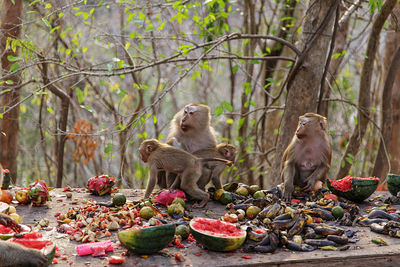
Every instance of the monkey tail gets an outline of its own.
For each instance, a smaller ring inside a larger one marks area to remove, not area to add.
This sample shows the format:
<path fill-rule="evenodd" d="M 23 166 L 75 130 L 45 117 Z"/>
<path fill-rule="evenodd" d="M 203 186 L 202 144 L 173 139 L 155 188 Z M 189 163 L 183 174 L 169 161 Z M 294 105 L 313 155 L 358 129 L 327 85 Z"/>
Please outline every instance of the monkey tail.
<path fill-rule="evenodd" d="M 218 158 L 201 158 L 200 160 L 202 163 L 212 161 L 218 161 L 223 162 L 228 166 L 232 166 L 233 164 L 233 162 L 229 160 Z"/>

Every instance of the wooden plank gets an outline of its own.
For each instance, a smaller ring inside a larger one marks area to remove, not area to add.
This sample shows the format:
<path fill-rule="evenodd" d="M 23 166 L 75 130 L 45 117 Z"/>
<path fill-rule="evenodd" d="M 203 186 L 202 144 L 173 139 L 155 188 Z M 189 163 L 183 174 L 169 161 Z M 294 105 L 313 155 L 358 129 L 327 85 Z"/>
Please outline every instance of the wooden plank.
<path fill-rule="evenodd" d="M 320 266 L 329 267 L 344 263 L 348 267 L 365 265 L 366 266 L 376 265 L 380 267 L 389 266 L 399 266 L 400 260 L 400 239 L 374 233 L 367 228 L 355 227 L 350 229 L 357 229 L 360 241 L 352 245 L 348 251 L 326 251 L 316 250 L 312 252 L 300 252 L 286 251 L 280 248 L 274 253 L 261 254 L 245 253 L 238 251 L 231 253 L 220 253 L 208 251 L 200 248 L 194 243 L 190 243 L 187 249 L 179 249 L 174 247 L 164 249 L 154 255 L 150 255 L 147 259 L 133 253 L 127 257 L 126 263 L 121 266 L 170 266 L 174 265 L 185 266 L 206 266 L 211 264 L 215 266 L 293 266 Z M 42 232 L 58 245 L 61 255 L 67 255 L 69 260 L 73 261 L 73 266 L 99 265 L 101 266 L 108 265 L 108 260 L 104 258 L 95 258 L 91 256 L 80 257 L 76 254 L 75 247 L 80 243 L 73 241 L 69 241 L 69 235 L 56 233 L 57 223 L 54 215 L 58 212 L 65 213 L 69 208 L 78 205 L 70 205 L 71 199 L 67 199 L 61 189 L 56 189 L 51 192 L 53 200 L 46 205 L 41 207 L 17 206 L 17 212 L 22 216 L 24 224 L 33 224 L 43 218 L 49 218 L 52 230 Z M 205 209 L 193 210 L 193 215 L 214 218 L 218 218 L 226 213 L 225 206 L 210 200 Z M 73 197 L 82 200 L 92 198 L 97 201 L 109 201 L 111 196 L 98 197 L 85 193 L 73 192 Z M 137 200 L 143 197 L 143 191 L 125 189 L 120 191 L 125 194 L 129 200 Z M 379 246 L 371 242 L 371 238 L 382 237 L 390 246 Z M 186 260 L 182 263 L 177 263 L 175 256 L 179 251 Z M 119 255 L 127 249 L 119 246 L 112 255 Z M 59 260 L 59 266 L 69 266 L 68 262 Z M 115 231 L 110 239 L 117 240 Z M 241 258 L 245 255 L 252 259 Z M 366 203 L 361 206 L 366 207 Z"/>

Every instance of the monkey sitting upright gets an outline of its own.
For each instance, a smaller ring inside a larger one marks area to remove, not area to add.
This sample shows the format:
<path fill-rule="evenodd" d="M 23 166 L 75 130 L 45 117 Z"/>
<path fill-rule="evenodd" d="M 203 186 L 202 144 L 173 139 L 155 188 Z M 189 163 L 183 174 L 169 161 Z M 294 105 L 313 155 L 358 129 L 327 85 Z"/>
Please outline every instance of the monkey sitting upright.
<path fill-rule="evenodd" d="M 27 248 L 17 243 L 12 242 L 0 241 L 0 266 L 16 266 L 14 267 L 23 266 L 31 266 L 36 267 L 45 266 L 48 260 L 47 257 L 38 250 L 37 249 Z M 10 217 L 4 214 L 0 213 L 0 224 L 12 228 L 15 232 L 19 232 L 22 230 L 20 225 Z"/>
<path fill-rule="evenodd" d="M 287 148 L 284 152 L 281 163 L 281 177 L 284 183 L 284 193 L 283 197 L 285 201 L 290 201 L 294 190 L 295 185 L 300 186 L 306 192 L 313 190 L 315 183 L 319 180 L 324 184 L 326 180 L 326 175 L 330 168 L 332 150 L 331 143 L 328 133 L 326 123 L 326 118 L 320 115 L 313 113 L 307 113 L 302 116 L 300 116 L 296 132 Z"/>
<path fill-rule="evenodd" d="M 166 143 L 170 145 L 178 147 L 190 153 L 203 149 L 211 148 L 215 149 L 216 145 L 216 139 L 214 130 L 210 125 L 211 116 L 210 115 L 210 109 L 207 105 L 192 103 L 187 105 L 174 115 L 174 116 L 170 123 L 170 129 Z M 166 177 L 165 172 L 159 172 L 157 182 L 160 188 L 169 188 L 175 180 L 176 175 L 172 174 Z"/>
<path fill-rule="evenodd" d="M 181 176 L 181 181 L 180 188 L 195 199 L 201 201 L 199 204 L 195 203 L 192 208 L 200 208 L 205 206 L 209 199 L 209 195 L 198 187 L 197 183 L 201 175 L 201 169 L 204 162 L 211 161 L 221 161 L 231 165 L 231 162 L 225 159 L 213 158 L 200 159 L 189 153 L 181 149 L 162 143 L 155 139 L 149 139 L 142 142 L 139 148 L 140 156 L 143 162 L 148 163 L 149 171 L 149 177 L 145 193 L 145 198 L 148 198 L 154 187 L 157 180 L 157 175 L 159 171 L 163 171 L 175 173 Z"/>

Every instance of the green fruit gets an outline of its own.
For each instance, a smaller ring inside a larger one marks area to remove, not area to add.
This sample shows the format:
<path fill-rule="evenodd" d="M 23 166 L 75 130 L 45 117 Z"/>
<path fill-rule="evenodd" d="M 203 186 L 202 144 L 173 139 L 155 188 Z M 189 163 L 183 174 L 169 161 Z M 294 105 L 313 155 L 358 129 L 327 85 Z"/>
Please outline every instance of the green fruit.
<path fill-rule="evenodd" d="M 186 205 L 185 201 L 181 198 L 177 197 L 179 198 L 175 198 L 172 202 L 172 204 L 178 203 L 182 205 L 183 209 L 184 207 L 185 209 Z"/>
<path fill-rule="evenodd" d="M 400 190 L 400 175 L 399 175 L 388 173 L 387 176 L 386 180 L 388 189 L 390 193 L 394 196 L 397 196 L 397 194 Z"/>
<path fill-rule="evenodd" d="M 52 262 L 55 255 L 56 249 L 56 245 L 54 244 L 47 246 L 43 248 L 40 250 L 47 258 L 48 259 L 46 264 L 45 265 L 45 266 L 49 266 L 53 263 Z"/>
<path fill-rule="evenodd" d="M 123 206 L 126 202 L 126 196 L 120 193 L 118 193 L 114 195 L 112 199 L 112 204 L 115 206 Z"/>
<path fill-rule="evenodd" d="M 188 237 L 190 233 L 189 228 L 185 225 L 181 225 L 177 226 L 175 231 L 175 235 L 180 235 L 184 241 L 185 240 L 188 238 Z"/>
<path fill-rule="evenodd" d="M 149 219 L 153 217 L 154 216 L 154 212 L 152 208 L 147 206 L 146 206 L 140 209 L 140 217 L 145 219 Z"/>
<path fill-rule="evenodd" d="M 264 198 L 265 197 L 265 193 L 262 191 L 258 191 L 254 193 L 253 196 L 254 199 Z"/>
<path fill-rule="evenodd" d="M 367 178 L 363 178 L 347 176 L 342 179 L 330 181 L 332 180 L 327 179 L 327 185 L 330 191 L 336 195 L 340 196 L 352 201 L 357 202 L 361 202 L 367 198 L 376 191 L 379 182 L 379 178 L 373 177 Z"/>
<path fill-rule="evenodd" d="M 259 207 L 255 206 L 251 206 L 247 208 L 246 213 L 247 218 L 252 219 L 256 217 L 261 210 Z"/>
<path fill-rule="evenodd" d="M 215 191 L 214 194 L 214 200 L 219 201 L 219 200 L 221 197 L 225 192 L 225 190 L 223 189 L 219 189 Z"/>
<path fill-rule="evenodd" d="M 342 218 L 344 214 L 344 211 L 342 207 L 340 206 L 336 206 L 334 207 L 333 207 L 331 211 L 333 216 L 338 219 L 338 218 Z"/>
<path fill-rule="evenodd" d="M 184 210 L 183 206 L 179 203 L 174 203 L 176 204 L 172 204 L 168 206 L 168 213 L 170 216 L 179 215 L 184 213 Z"/>
<path fill-rule="evenodd" d="M 236 227 L 235 225 L 230 223 L 212 219 L 204 218 L 196 218 L 191 220 L 190 225 L 189 223 L 191 233 L 192 233 L 196 241 L 206 247 L 210 250 L 215 251 L 230 251 L 234 250 L 238 248 L 242 245 L 246 238 L 246 231 Z"/>
<path fill-rule="evenodd" d="M 252 195 L 256 192 L 262 189 L 261 188 L 259 185 L 251 185 L 249 188 L 249 193 Z"/>
<path fill-rule="evenodd" d="M 225 205 L 232 202 L 233 200 L 232 196 L 230 192 L 224 192 L 221 196 L 219 200 L 220 202 L 221 203 Z"/>
<path fill-rule="evenodd" d="M 229 182 L 231 183 L 226 183 L 228 184 L 223 185 L 223 189 L 226 191 L 234 192 L 238 187 L 238 183 L 234 182 Z"/>
<path fill-rule="evenodd" d="M 133 251 L 137 253 L 144 254 L 149 254 L 154 253 L 168 246 L 168 245 L 172 240 L 175 234 L 175 224 L 165 224 L 163 225 L 155 226 L 146 228 L 134 229 L 127 230 L 118 232 L 118 238 L 122 245 Z"/>
<path fill-rule="evenodd" d="M 240 187 L 236 189 L 235 193 L 239 195 L 246 196 L 248 196 L 249 192 L 248 191 L 245 187 Z"/>

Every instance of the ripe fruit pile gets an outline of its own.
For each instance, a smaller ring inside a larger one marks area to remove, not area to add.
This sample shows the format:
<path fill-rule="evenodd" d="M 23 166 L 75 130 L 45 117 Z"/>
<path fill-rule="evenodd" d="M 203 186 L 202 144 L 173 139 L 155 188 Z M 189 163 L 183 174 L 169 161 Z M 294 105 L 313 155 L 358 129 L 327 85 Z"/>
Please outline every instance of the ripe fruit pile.
<path fill-rule="evenodd" d="M 46 202 L 51 200 L 51 199 L 49 195 L 49 191 L 52 190 L 48 188 L 46 184 L 43 180 L 36 180 L 34 183 L 30 184 L 28 188 L 25 188 L 18 190 L 15 191 L 15 197 L 18 202 L 22 204 L 25 204 L 32 203 L 39 206 L 45 204 Z"/>
<path fill-rule="evenodd" d="M 106 175 L 99 175 L 101 176 L 97 176 L 90 178 L 87 182 L 87 188 L 92 194 L 101 196 L 106 194 L 110 194 L 115 181 L 115 177 L 110 177 Z"/>

